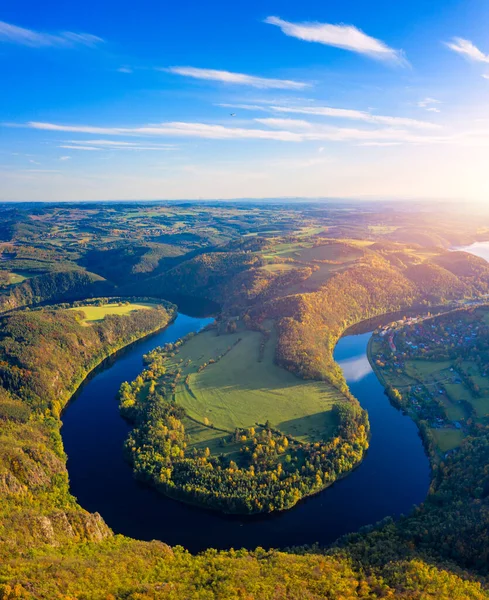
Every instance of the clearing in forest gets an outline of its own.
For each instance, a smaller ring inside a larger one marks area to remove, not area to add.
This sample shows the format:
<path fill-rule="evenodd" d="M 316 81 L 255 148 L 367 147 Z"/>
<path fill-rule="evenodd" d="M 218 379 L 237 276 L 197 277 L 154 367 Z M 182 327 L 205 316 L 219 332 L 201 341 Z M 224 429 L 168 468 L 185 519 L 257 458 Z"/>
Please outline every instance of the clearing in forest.
<path fill-rule="evenodd" d="M 108 315 L 124 315 L 136 310 L 147 309 L 154 309 L 158 305 L 151 303 L 111 303 L 100 306 L 88 306 L 74 307 L 67 310 L 71 310 L 82 311 L 85 315 L 84 322 L 92 322 L 101 320 Z"/>
<path fill-rule="evenodd" d="M 265 339 L 262 333 L 246 330 L 218 335 L 216 330 L 208 330 L 192 338 L 183 345 L 171 361 L 181 369 L 182 374 L 175 390 L 175 401 L 184 408 L 193 426 L 190 430 L 186 427 L 193 443 L 223 436 L 237 428 L 249 428 L 269 421 L 272 427 L 303 441 L 327 440 L 334 433 L 337 422 L 332 410 L 333 404 L 345 401 L 344 396 L 332 386 L 324 382 L 302 380 L 274 363 L 276 337 L 274 331 L 265 346 L 260 361 L 260 346 Z M 219 432 L 211 426 L 225 431 Z"/>

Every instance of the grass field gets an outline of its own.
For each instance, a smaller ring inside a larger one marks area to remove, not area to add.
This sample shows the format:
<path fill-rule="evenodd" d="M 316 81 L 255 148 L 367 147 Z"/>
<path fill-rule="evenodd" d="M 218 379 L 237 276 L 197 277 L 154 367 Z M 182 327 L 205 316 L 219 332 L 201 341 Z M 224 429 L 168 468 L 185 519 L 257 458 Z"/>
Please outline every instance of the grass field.
<path fill-rule="evenodd" d="M 30 276 L 25 274 L 13 272 L 12 272 L 10 273 L 9 274 L 9 281 L 10 285 L 14 285 L 22 282 L 29 278 L 30 278 Z"/>
<path fill-rule="evenodd" d="M 285 290 L 285 294 L 292 294 L 317 291 L 321 286 L 325 285 L 334 274 L 347 268 L 349 264 L 361 258 L 365 252 L 360 246 L 338 241 L 315 246 L 309 242 L 277 244 L 272 250 L 262 256 L 266 259 L 290 259 L 297 262 L 267 265 L 262 268 L 270 272 L 275 272 L 286 269 L 291 269 L 306 265 L 311 266 L 314 270 L 311 276 L 303 281 L 293 284 Z M 335 261 L 330 263 L 322 263 L 316 261 Z"/>
<path fill-rule="evenodd" d="M 299 260 L 307 262 L 311 262 L 317 260 L 337 261 L 341 263 L 351 262 L 363 256 L 362 250 L 342 243 L 333 243 L 329 244 L 309 248 L 305 248 L 299 252 L 300 256 Z"/>
<path fill-rule="evenodd" d="M 347 263 L 359 259 L 363 254 L 362 249 L 340 242 L 336 242 L 315 246 L 311 243 L 304 242 L 302 243 L 295 243 L 279 244 L 274 247 L 272 251 L 267 253 L 263 258 L 270 258 L 277 257 L 294 259 L 300 262 L 309 263 L 319 260 L 337 261 L 340 263 Z"/>
<path fill-rule="evenodd" d="M 489 398 L 474 398 L 468 388 L 463 383 L 453 384 L 454 373 L 450 371 L 452 363 L 448 361 L 409 360 L 405 362 L 403 372 L 381 370 L 379 374 L 385 385 L 389 385 L 400 390 L 403 395 L 407 395 L 409 389 L 420 384 L 426 387 L 443 405 L 446 418 L 452 422 L 464 422 L 468 415 L 460 400 L 465 400 L 473 405 L 479 415 L 486 407 L 489 412 Z M 440 428 L 436 427 L 430 428 L 436 448 L 442 454 L 459 446 L 466 434 L 452 425 Z M 375 340 L 372 344 L 372 356 L 376 355 L 382 345 Z M 443 394 L 438 393 L 439 388 L 445 390 Z M 411 415 L 416 421 L 416 412 Z"/>
<path fill-rule="evenodd" d="M 446 452 L 455 448 L 460 445 L 464 438 L 464 434 L 460 430 L 448 429 L 432 429 L 431 431 L 437 445 L 441 452 Z"/>
<path fill-rule="evenodd" d="M 406 362 L 406 373 L 411 377 L 424 380 L 427 377 L 433 377 L 450 368 L 451 363 L 447 361 L 419 360 L 410 360 Z M 445 378 L 443 377 L 436 377 L 437 380 L 441 380 Z"/>
<path fill-rule="evenodd" d="M 370 232 L 376 235 L 384 235 L 395 232 L 399 227 L 395 226 L 379 225 L 369 225 L 368 228 L 369 232 Z"/>
<path fill-rule="evenodd" d="M 276 273 L 281 273 L 283 272 L 292 270 L 297 269 L 297 265 L 296 265 L 289 263 L 270 263 L 261 268 L 267 272 Z"/>
<path fill-rule="evenodd" d="M 270 421 L 272 426 L 302 441 L 312 441 L 329 438 L 334 432 L 337 422 L 331 411 L 333 404 L 344 399 L 340 392 L 327 383 L 302 380 L 274 364 L 275 335 L 272 335 L 265 348 L 263 360 L 259 362 L 259 350 L 262 334 L 246 330 L 231 334 L 217 335 L 215 330 L 209 330 L 196 336 L 184 344 L 177 355 L 171 360 L 182 367 L 182 377 L 176 388 L 175 395 L 176 402 L 185 408 L 189 417 L 201 423 L 210 424 L 226 432 L 219 432 L 209 427 L 192 422 L 186 424 L 193 445 L 208 445 L 212 451 L 223 451 L 218 446 L 219 439 L 237 428 L 247 428 Z M 197 373 L 199 366 L 222 355 L 231 346 L 229 351 L 217 362 Z M 188 386 L 184 381 L 188 374 L 189 378 Z M 241 341 L 233 345 L 240 337 Z"/>
<path fill-rule="evenodd" d="M 136 310 L 146 309 L 146 310 L 155 308 L 157 304 L 145 303 L 132 303 L 121 305 L 117 303 L 114 303 L 101 306 L 87 306 L 70 308 L 69 310 L 83 311 L 85 315 L 84 323 L 102 320 L 106 315 L 124 315 Z"/>

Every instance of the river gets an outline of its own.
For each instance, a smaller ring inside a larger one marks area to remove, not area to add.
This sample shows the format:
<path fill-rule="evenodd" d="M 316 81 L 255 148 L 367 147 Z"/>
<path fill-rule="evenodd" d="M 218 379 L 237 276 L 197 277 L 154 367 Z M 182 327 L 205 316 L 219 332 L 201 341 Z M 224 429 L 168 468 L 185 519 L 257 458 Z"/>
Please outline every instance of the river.
<path fill-rule="evenodd" d="M 194 553 L 209 547 L 222 549 L 259 546 L 280 548 L 313 543 L 329 544 L 340 536 L 389 516 L 397 517 L 425 499 L 430 481 L 429 464 L 414 422 L 391 406 L 369 364 L 366 353 L 370 333 L 343 337 L 335 349 L 335 358 L 342 367 L 352 392 L 369 414 L 372 435 L 370 447 L 362 464 L 345 478 L 316 496 L 308 498 L 284 513 L 246 517 L 227 516 L 183 504 L 169 499 L 135 480 L 130 467 L 123 459 L 122 447 L 130 426 L 120 417 L 116 395 L 121 383 L 135 378 L 143 367 L 142 356 L 153 348 L 176 339 L 189 332 L 200 330 L 211 319 L 191 317 L 181 314 L 167 329 L 132 345 L 107 361 L 88 378 L 68 406 L 63 416 L 62 434 L 68 461 L 71 491 L 86 510 L 99 512 L 114 532 L 145 540 L 158 539 L 172 545 L 182 545 Z"/>
<path fill-rule="evenodd" d="M 482 258 L 489 262 L 489 242 L 477 242 L 467 246 L 454 248 L 454 250 L 463 251 L 473 254 Z"/>

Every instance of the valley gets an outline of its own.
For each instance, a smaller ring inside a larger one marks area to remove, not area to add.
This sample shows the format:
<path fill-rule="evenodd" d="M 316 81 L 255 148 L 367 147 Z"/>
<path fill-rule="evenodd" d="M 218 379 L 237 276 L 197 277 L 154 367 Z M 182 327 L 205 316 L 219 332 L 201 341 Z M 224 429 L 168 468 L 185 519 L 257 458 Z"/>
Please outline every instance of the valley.
<path fill-rule="evenodd" d="M 480 562 L 485 500 L 483 467 L 485 448 L 484 372 L 470 363 L 466 349 L 461 366 L 453 367 L 454 358 L 439 356 L 428 370 L 418 355 L 392 358 L 382 346 L 390 337 L 368 334 L 343 336 L 347 328 L 389 313 L 409 314 L 417 337 L 429 311 L 478 315 L 489 291 L 489 267 L 483 258 L 451 248 L 479 240 L 479 218 L 448 215 L 441 225 L 439 215 L 425 212 L 422 238 L 408 210 L 389 219 L 376 207 L 320 210 L 315 205 L 247 208 L 249 219 L 239 221 L 241 206 L 69 207 L 20 208 L 20 216 L 6 216 L 1 266 L 10 272 L 25 272 L 28 277 L 3 289 L 1 296 L 3 336 L 1 350 L 2 486 L 8 500 L 0 514 L 6 559 L 16 555 L 19 585 L 60 547 L 76 555 L 78 544 L 89 543 L 100 578 L 115 551 L 122 563 L 134 552 L 146 552 L 148 564 L 159 555 L 161 547 L 130 539 L 159 540 L 205 553 L 189 559 L 191 570 L 213 561 L 211 547 L 222 550 L 218 560 L 227 561 L 236 545 L 247 547 L 249 561 L 259 561 L 256 546 L 268 547 L 267 561 L 313 564 L 317 559 L 338 573 L 351 560 L 367 565 L 371 578 L 390 577 L 387 587 L 399 591 L 399 581 L 410 571 L 420 575 L 434 557 L 433 582 L 442 568 L 449 571 L 452 588 L 484 598 L 482 587 L 470 587 L 468 574 L 485 572 Z M 444 393 L 401 406 L 409 417 L 390 405 L 368 362 L 368 355 L 394 403 L 405 387 L 444 388 Z M 173 298 L 181 298 L 199 314 L 211 305 L 212 320 L 177 316 Z M 442 524 L 446 519 L 465 524 L 456 544 Z M 109 355 L 114 355 L 102 370 L 95 371 L 66 410 L 67 402 L 87 375 Z M 37 575 L 36 596 L 50 598 L 53 583 Z M 382 568 L 394 543 L 397 572 L 391 576 Z M 279 552 L 291 545 L 308 546 L 305 555 Z M 469 462 L 475 466 L 459 485 L 461 467 Z M 63 586 L 79 595 L 80 578 Z M 70 224 L 51 235 L 54 220 Z M 25 547 L 35 549 L 35 556 L 22 558 Z M 58 576 L 63 579 L 69 562 L 62 562 Z M 148 334 L 156 335 L 121 351 Z M 419 425 L 430 463 L 417 432 Z M 431 543 L 419 532 L 430 530 Z M 391 342 L 398 351 L 397 332 Z M 263 224 L 274 220 L 273 231 Z"/>

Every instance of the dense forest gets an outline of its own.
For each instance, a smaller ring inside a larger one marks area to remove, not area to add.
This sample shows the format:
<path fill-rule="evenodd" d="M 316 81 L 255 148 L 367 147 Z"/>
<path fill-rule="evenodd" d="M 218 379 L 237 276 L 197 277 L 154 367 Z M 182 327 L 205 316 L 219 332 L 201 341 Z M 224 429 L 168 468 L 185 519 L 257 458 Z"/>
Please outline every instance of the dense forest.
<path fill-rule="evenodd" d="M 82 322 L 83 312 L 49 308 L 17 312 L 0 318 L 2 334 L 0 341 L 0 378 L 2 394 L 0 400 L 0 418 L 2 422 L 2 450 L 0 461 L 0 490 L 8 502 L 1 503 L 0 520 L 4 550 L 28 546 L 39 541 L 51 543 L 59 539 L 100 539 L 110 532 L 99 516 L 80 511 L 68 490 L 68 478 L 65 465 L 66 460 L 60 434 L 60 414 L 70 397 L 90 370 L 110 354 L 131 342 L 166 325 L 174 316 L 173 305 L 162 305 L 159 309 L 135 311 L 126 316 L 109 315 L 101 322 L 85 327 Z"/>

